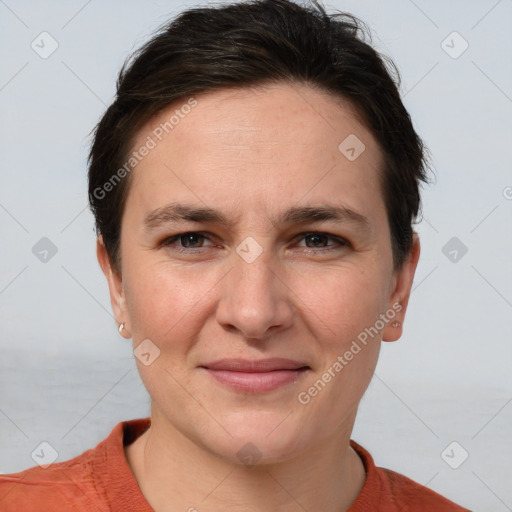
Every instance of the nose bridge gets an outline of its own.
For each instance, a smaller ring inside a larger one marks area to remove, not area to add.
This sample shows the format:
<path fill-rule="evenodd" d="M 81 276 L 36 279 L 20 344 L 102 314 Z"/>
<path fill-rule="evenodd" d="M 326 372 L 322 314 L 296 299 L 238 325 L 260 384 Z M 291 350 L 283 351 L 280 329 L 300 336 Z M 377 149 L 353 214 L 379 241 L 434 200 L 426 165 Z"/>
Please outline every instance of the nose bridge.
<path fill-rule="evenodd" d="M 251 237 L 247 237 L 239 245 L 233 255 L 232 262 L 233 268 L 229 273 L 223 288 L 217 313 L 218 320 L 221 324 L 237 328 L 245 336 L 249 338 L 260 338 L 272 327 L 288 325 L 291 320 L 291 309 L 286 296 L 286 287 L 278 276 L 274 258 L 270 246 L 264 243 L 262 237 L 259 242 Z M 265 240 L 270 243 L 268 236 Z"/>
<path fill-rule="evenodd" d="M 270 310 L 276 298 L 276 293 L 275 272 L 272 268 L 273 260 L 270 247 L 264 246 L 251 237 L 247 237 L 237 248 L 233 260 L 234 270 L 231 272 L 234 286 L 234 296 L 242 307 L 247 309 L 245 313 L 249 314 L 251 310 L 263 312 L 265 310 Z"/>
<path fill-rule="evenodd" d="M 273 260 L 270 247 L 264 247 L 253 239 L 249 237 L 237 247 L 233 260 L 234 269 L 232 273 L 234 278 L 238 281 L 238 287 L 242 290 L 251 291 L 255 294 L 263 293 L 270 295 L 274 287 L 275 272 L 272 268 Z"/>

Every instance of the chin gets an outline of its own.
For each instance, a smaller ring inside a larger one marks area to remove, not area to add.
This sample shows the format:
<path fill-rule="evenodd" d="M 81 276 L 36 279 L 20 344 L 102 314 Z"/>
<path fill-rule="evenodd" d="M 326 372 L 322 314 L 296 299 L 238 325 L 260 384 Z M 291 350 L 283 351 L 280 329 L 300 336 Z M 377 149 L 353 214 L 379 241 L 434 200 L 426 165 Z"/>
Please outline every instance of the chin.
<path fill-rule="evenodd" d="M 274 413 L 263 413 L 259 411 L 253 413 L 236 415 L 236 417 L 222 421 L 223 428 L 220 437 L 207 439 L 203 437 L 202 441 L 211 451 L 235 464 L 244 465 L 262 465 L 283 462 L 296 456 L 306 445 L 304 425 L 296 425 L 292 414 Z"/>

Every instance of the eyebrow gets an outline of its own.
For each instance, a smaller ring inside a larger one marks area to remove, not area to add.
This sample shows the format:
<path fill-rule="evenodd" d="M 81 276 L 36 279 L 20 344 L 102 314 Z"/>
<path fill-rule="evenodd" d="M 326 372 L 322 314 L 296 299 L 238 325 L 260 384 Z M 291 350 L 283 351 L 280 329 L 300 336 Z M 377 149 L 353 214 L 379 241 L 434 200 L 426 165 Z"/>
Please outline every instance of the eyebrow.
<path fill-rule="evenodd" d="M 368 218 L 352 209 L 342 205 L 338 206 L 332 205 L 323 205 L 319 206 L 311 206 L 291 207 L 280 215 L 276 222 L 281 225 L 288 225 L 332 221 L 343 223 L 357 223 L 363 230 L 372 231 L 372 225 Z M 172 203 L 148 213 L 144 219 L 144 225 L 147 230 L 152 230 L 169 223 L 184 221 L 190 221 L 200 223 L 215 223 L 225 227 L 230 227 L 233 223 L 221 212 L 211 208 L 177 203 Z"/>

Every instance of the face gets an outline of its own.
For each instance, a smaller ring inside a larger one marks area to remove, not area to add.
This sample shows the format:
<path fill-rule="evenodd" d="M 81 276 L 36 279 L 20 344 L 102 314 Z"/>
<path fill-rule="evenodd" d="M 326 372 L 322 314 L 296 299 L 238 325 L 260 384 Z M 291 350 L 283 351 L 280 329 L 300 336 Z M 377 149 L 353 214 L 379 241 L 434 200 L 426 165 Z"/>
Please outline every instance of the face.
<path fill-rule="evenodd" d="M 144 356 L 136 364 L 151 398 L 156 419 L 169 431 L 178 432 L 202 448 L 238 464 L 246 456 L 266 462 L 284 461 L 351 432 L 357 407 L 369 383 L 378 358 L 380 342 L 397 340 L 401 332 L 392 322 L 403 321 L 420 247 L 416 238 L 410 260 L 398 271 L 393 270 L 390 234 L 380 183 L 383 161 L 378 144 L 346 101 L 303 85 L 280 84 L 265 87 L 224 90 L 197 95 L 194 108 L 184 108 L 186 100 L 165 110 L 139 130 L 134 151 L 151 139 L 156 142 L 131 173 L 132 180 L 122 220 L 120 273 L 113 272 L 100 237 L 97 256 L 108 278 L 115 317 Z M 161 128 L 176 110 L 181 113 L 168 133 Z"/>

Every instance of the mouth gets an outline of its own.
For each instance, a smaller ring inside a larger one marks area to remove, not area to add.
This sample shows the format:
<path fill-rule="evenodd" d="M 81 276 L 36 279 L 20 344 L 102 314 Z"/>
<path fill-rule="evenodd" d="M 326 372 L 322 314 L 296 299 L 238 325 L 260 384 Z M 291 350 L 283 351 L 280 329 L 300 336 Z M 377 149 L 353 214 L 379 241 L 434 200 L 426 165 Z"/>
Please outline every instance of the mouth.
<path fill-rule="evenodd" d="M 272 391 L 289 384 L 297 382 L 311 368 L 302 362 L 288 359 L 277 358 L 260 360 L 228 359 L 216 361 L 198 367 L 203 369 L 214 379 L 221 384 L 237 391 L 253 393 L 259 393 Z"/>

